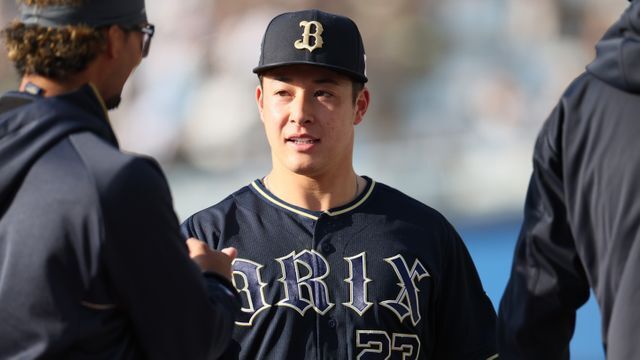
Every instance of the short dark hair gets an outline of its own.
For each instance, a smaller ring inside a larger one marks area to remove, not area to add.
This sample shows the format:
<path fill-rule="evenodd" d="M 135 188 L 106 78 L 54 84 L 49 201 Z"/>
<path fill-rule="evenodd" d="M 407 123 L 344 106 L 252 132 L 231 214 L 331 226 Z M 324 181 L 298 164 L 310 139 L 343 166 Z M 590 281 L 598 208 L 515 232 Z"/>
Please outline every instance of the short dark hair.
<path fill-rule="evenodd" d="M 353 80 L 352 83 L 352 96 L 354 104 L 355 104 L 361 91 L 364 89 L 365 83 L 360 81 Z"/>
<path fill-rule="evenodd" d="M 365 83 L 354 79 L 352 79 L 352 100 L 354 104 L 355 104 L 361 91 L 364 89 Z M 260 84 L 261 88 L 263 84 L 263 74 L 259 74 L 258 76 Z"/>

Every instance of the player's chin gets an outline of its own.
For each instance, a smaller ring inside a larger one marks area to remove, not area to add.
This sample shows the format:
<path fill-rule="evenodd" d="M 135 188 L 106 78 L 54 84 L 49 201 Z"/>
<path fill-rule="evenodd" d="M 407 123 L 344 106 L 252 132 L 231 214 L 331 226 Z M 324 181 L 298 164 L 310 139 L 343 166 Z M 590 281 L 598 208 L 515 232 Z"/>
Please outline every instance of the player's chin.
<path fill-rule="evenodd" d="M 288 158 L 287 164 L 287 168 L 292 172 L 299 175 L 307 176 L 311 176 L 315 175 L 320 172 L 321 166 L 315 161 L 308 156 L 298 156 Z"/>

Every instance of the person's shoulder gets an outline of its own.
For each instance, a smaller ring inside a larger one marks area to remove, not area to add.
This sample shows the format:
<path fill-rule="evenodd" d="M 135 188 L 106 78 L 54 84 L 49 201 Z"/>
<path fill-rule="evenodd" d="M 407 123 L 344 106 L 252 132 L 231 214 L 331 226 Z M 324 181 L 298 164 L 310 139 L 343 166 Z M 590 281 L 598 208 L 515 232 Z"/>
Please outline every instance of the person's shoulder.
<path fill-rule="evenodd" d="M 436 216 L 441 216 L 437 210 L 417 199 L 407 194 L 400 190 L 381 182 L 376 182 L 374 191 L 372 194 L 372 200 L 380 202 L 380 205 L 389 206 L 393 206 L 397 210 L 407 210 L 410 212 L 418 212 L 426 214 L 430 214 Z"/>
<path fill-rule="evenodd" d="M 588 72 L 584 72 L 571 81 L 562 94 L 560 99 L 567 100 L 583 97 L 584 92 L 595 87 L 602 86 L 604 85 L 601 80 L 600 80 L 593 75 Z"/>
<path fill-rule="evenodd" d="M 228 214 L 233 212 L 236 209 L 241 206 L 241 203 L 246 202 L 248 197 L 253 197 L 252 191 L 250 190 L 249 186 L 243 186 L 220 201 L 189 216 L 185 222 L 196 224 L 202 223 L 209 224 L 223 218 Z"/>
<path fill-rule="evenodd" d="M 113 195 L 121 194 L 134 197 L 147 193 L 158 194 L 157 190 L 168 191 L 168 187 L 162 171 L 158 163 L 150 157 L 123 152 L 111 143 L 90 132 L 82 132 L 68 136 L 82 161 L 101 192 Z"/>
<path fill-rule="evenodd" d="M 217 238 L 222 228 L 229 223 L 234 224 L 241 223 L 242 216 L 238 216 L 238 212 L 241 208 L 240 202 L 247 202 L 247 197 L 252 196 L 249 186 L 244 186 L 213 205 L 198 211 L 185 219 L 181 225 L 181 232 L 184 237 L 195 237 L 208 243 L 211 247 L 216 247 Z"/>
<path fill-rule="evenodd" d="M 370 200 L 370 206 L 376 207 L 388 214 L 388 215 L 413 221 L 422 222 L 428 220 L 432 222 L 448 223 L 444 215 L 434 208 L 413 197 L 408 195 L 397 189 L 384 183 L 376 182 L 374 191 L 372 192 Z"/>
<path fill-rule="evenodd" d="M 580 110 L 575 113 L 578 114 L 585 109 L 591 109 L 599 103 L 611 105 L 617 101 L 627 101 L 636 102 L 635 95 L 627 91 L 609 83 L 592 72 L 586 71 L 572 80 L 570 84 L 564 90 L 560 98 L 560 103 L 563 107 L 564 112 L 570 111 L 576 109 Z"/>

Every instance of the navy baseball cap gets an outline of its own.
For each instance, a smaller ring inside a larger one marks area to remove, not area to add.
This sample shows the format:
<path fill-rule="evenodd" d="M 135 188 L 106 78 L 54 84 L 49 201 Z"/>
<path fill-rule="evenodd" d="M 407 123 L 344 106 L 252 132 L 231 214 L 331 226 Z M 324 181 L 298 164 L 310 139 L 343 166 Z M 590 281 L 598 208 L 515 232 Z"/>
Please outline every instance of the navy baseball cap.
<path fill-rule="evenodd" d="M 57 28 L 69 25 L 76 25 L 83 24 L 95 28 L 107 25 L 117 25 L 130 26 L 143 24 L 147 22 L 147 17 L 144 0 L 85 0 L 77 5 L 68 4 L 54 5 L 29 5 L 22 3 L 20 6 L 20 20 L 23 24 Z"/>
<path fill-rule="evenodd" d="M 259 74 L 274 68 L 288 65 L 301 64 L 315 65 L 333 70 L 344 74 L 360 82 L 367 82 L 366 71 L 366 58 L 361 35 L 355 23 L 350 19 L 346 17 L 321 11 L 316 9 L 284 13 L 274 17 L 267 27 L 262 41 L 260 58 L 258 66 L 253 69 L 254 73 Z"/>

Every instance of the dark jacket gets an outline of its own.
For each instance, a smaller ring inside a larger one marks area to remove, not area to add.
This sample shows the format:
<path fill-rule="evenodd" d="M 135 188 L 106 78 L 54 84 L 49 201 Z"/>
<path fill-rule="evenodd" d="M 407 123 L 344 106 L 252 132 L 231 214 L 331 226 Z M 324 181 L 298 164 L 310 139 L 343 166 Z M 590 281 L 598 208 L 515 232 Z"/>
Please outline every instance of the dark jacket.
<path fill-rule="evenodd" d="M 602 336 L 608 359 L 640 359 L 640 312 L 638 308 L 640 297 L 640 2 L 634 1 L 616 24 L 609 29 L 597 46 L 597 56 L 584 73 L 569 86 L 540 132 L 535 148 L 533 163 L 534 167 L 526 200 L 524 220 L 516 248 L 511 277 L 501 302 L 499 313 L 499 350 L 502 359 L 564 359 L 569 357 L 569 342 L 574 330 L 576 309 L 586 302 L 591 288 L 594 292 L 602 314 Z"/>
<path fill-rule="evenodd" d="M 48 357 L 70 359 L 78 358 L 105 359 L 201 359 L 214 357 L 222 351 L 230 338 L 238 302 L 230 284 L 213 276 L 203 277 L 190 259 L 179 229 L 168 187 L 159 166 L 153 160 L 120 153 L 104 107 L 91 86 L 87 85 L 75 92 L 60 96 L 44 98 L 16 92 L 6 93 L 0 100 L 0 359 Z"/>

